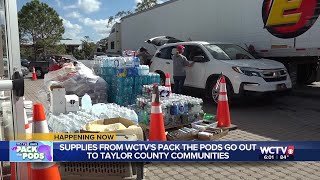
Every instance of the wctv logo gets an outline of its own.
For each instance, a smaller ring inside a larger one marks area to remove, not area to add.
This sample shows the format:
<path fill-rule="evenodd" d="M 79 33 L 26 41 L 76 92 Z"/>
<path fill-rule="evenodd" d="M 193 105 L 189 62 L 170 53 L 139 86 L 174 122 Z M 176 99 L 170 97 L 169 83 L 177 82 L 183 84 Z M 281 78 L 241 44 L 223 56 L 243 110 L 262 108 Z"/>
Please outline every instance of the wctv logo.
<path fill-rule="evenodd" d="M 293 146 L 264 146 L 260 147 L 260 153 L 263 155 L 294 155 L 294 151 L 295 147 Z"/>

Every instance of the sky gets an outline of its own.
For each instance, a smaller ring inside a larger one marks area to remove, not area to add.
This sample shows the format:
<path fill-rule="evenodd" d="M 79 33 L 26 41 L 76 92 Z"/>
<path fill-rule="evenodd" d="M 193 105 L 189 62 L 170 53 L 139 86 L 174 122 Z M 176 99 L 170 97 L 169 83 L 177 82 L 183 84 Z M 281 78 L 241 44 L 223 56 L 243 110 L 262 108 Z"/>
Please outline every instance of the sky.
<path fill-rule="evenodd" d="M 108 37 L 110 30 L 107 26 L 109 17 L 114 16 L 117 12 L 122 11 L 127 11 L 129 10 L 133 12 L 137 3 L 142 0 L 41 0 L 41 2 L 47 3 L 51 7 L 55 9 L 63 20 L 63 22 L 65 29 L 65 33 L 62 38 L 79 39 L 77 40 L 83 39 L 84 36 L 89 36 L 91 40 L 95 41 L 95 42 L 103 38 Z M 18 11 L 28 2 L 32 0 L 17 0 L 18 6 Z M 162 3 L 163 1 L 158 1 L 158 3 Z"/>

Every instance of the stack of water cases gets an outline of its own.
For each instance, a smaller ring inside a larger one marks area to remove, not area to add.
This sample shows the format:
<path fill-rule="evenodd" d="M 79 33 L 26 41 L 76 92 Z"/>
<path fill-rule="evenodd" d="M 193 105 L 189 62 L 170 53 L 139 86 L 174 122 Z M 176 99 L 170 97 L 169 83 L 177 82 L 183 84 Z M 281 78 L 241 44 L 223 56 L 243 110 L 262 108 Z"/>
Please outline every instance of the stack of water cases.
<path fill-rule="evenodd" d="M 121 117 L 132 121 L 138 124 L 138 117 L 134 110 L 112 103 L 108 104 L 101 103 L 88 106 L 83 106 L 79 111 L 75 112 L 70 112 L 66 114 L 55 115 L 50 113 L 48 115 L 48 124 L 51 132 L 78 132 L 81 128 L 83 126 L 89 122 L 100 119 L 108 119 L 117 118 Z"/>
<path fill-rule="evenodd" d="M 105 57 L 104 56 L 96 58 L 95 69 L 96 73 L 106 81 L 108 85 L 107 91 L 109 103 L 115 103 L 124 106 L 133 105 L 138 95 L 142 95 L 143 85 L 158 84 L 160 83 L 160 75 L 156 73 L 149 73 L 149 66 L 140 65 L 139 59 L 135 57 Z"/>
<path fill-rule="evenodd" d="M 184 125 L 190 124 L 202 118 L 203 116 L 203 100 L 199 98 L 196 98 L 188 96 L 175 94 L 173 93 L 169 96 L 169 89 L 163 86 L 159 86 L 159 94 L 160 92 L 162 110 L 166 128 L 172 128 Z M 152 90 L 152 85 L 145 85 L 143 88 L 143 94 L 137 97 L 136 103 L 135 110 L 138 115 L 139 123 L 146 124 L 144 125 L 149 125 L 150 121 L 151 104 Z"/>

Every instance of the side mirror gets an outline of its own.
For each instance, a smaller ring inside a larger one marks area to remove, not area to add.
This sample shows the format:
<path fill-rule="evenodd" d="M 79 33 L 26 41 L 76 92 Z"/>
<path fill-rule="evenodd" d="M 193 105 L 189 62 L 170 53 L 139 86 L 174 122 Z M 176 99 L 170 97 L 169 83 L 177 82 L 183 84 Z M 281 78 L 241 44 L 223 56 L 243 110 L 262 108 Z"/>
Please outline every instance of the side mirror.
<path fill-rule="evenodd" d="M 203 56 L 194 56 L 193 61 L 196 62 L 205 62 L 205 57 Z"/>

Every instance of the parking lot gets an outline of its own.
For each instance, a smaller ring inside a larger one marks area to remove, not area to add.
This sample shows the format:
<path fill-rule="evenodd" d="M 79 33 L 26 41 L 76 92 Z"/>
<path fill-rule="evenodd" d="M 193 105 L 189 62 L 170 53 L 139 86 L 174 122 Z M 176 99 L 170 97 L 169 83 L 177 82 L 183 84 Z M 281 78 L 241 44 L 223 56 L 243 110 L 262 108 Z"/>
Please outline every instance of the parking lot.
<path fill-rule="evenodd" d="M 233 131 L 220 140 L 233 141 L 248 141 L 255 140 L 259 141 L 280 140 L 286 141 L 297 140 L 320 140 L 320 98 L 317 94 L 320 90 L 315 87 L 312 91 L 316 93 L 311 96 L 307 96 L 301 93 L 293 93 L 292 95 L 274 99 L 273 101 L 263 101 L 264 99 L 259 99 L 241 100 L 230 107 L 231 117 L 232 123 L 238 125 L 238 130 Z M 239 162 L 235 163 L 229 162 L 227 163 L 155 163 L 147 164 L 145 170 L 145 179 L 151 180 L 176 179 L 190 179 L 194 180 L 199 179 L 207 180 L 216 179 L 247 179 L 245 180 L 255 179 L 319 179 L 320 175 L 320 162 L 267 162 L 263 163 L 259 162 Z M 33 81 L 26 79 L 25 93 L 26 98 L 35 102 L 41 102 L 37 95 L 43 84 L 42 80 Z M 205 100 L 204 107 L 205 112 L 211 113 L 215 113 L 217 107 L 212 103 Z"/>

